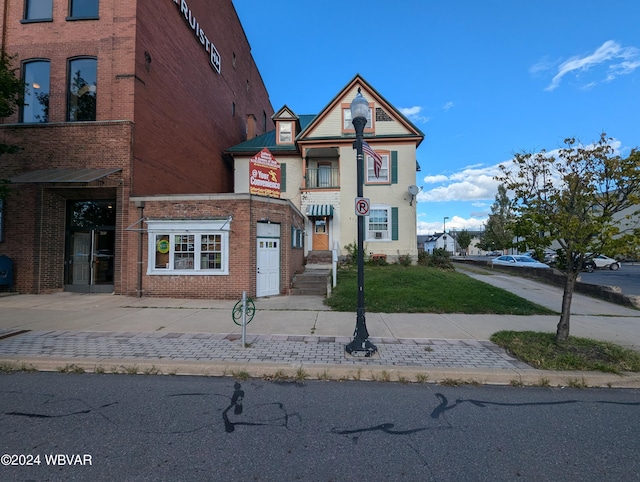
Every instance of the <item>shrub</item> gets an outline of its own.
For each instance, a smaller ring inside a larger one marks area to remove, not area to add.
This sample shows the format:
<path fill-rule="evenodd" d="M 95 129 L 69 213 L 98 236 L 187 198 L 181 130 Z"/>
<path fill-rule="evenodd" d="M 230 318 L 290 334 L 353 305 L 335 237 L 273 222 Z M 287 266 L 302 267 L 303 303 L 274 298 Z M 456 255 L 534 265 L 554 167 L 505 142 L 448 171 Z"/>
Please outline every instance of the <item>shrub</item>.
<path fill-rule="evenodd" d="M 397 264 L 398 264 L 402 266 L 411 266 L 412 264 L 412 259 L 410 255 L 408 254 L 399 254 L 397 260 Z"/>
<path fill-rule="evenodd" d="M 431 257 L 428 252 L 424 251 L 420 251 L 418 254 L 418 265 L 423 266 L 428 266 L 430 262 Z"/>
<path fill-rule="evenodd" d="M 450 253 L 442 248 L 436 248 L 431 257 L 429 266 L 430 266 L 445 270 L 453 270 L 454 268 L 452 263 L 450 259 Z"/>

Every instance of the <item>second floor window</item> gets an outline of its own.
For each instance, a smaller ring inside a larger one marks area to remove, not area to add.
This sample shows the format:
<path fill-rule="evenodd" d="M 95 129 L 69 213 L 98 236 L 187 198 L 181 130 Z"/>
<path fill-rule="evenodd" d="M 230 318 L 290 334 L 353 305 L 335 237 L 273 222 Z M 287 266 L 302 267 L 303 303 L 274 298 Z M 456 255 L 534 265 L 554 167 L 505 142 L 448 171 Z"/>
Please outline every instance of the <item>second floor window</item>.
<path fill-rule="evenodd" d="M 69 63 L 69 81 L 67 121 L 96 121 L 96 101 L 97 79 L 97 63 L 96 59 L 90 58 L 73 59 Z"/>
<path fill-rule="evenodd" d="M 293 134 L 292 136 L 293 128 L 293 122 L 279 122 L 279 136 L 278 143 L 292 143 L 293 139 Z"/>
<path fill-rule="evenodd" d="M 25 83 L 24 104 L 21 110 L 21 121 L 27 123 L 44 123 L 49 121 L 49 93 L 50 71 L 50 61 L 42 60 L 37 61 L 31 61 L 23 63 L 23 80 Z"/>
<path fill-rule="evenodd" d="M 389 183 L 389 155 L 384 153 L 379 152 L 381 159 L 382 157 L 382 162 L 379 169 L 378 176 L 375 175 L 375 161 L 371 156 L 367 155 L 366 158 L 367 171 L 366 172 L 366 183 Z"/>
<path fill-rule="evenodd" d="M 70 18 L 98 18 L 99 2 L 98 0 L 70 0 Z"/>
<path fill-rule="evenodd" d="M 52 20 L 52 0 L 25 0 L 25 11 L 24 20 Z"/>

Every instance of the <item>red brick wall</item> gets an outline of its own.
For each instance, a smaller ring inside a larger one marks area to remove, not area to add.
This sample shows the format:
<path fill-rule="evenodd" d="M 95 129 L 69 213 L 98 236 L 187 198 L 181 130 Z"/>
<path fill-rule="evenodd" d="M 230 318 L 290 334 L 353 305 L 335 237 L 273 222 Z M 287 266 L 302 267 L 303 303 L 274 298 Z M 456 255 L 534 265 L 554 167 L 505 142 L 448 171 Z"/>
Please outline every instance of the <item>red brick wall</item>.
<path fill-rule="evenodd" d="M 17 55 L 17 67 L 24 60 L 37 58 L 50 60 L 51 71 L 49 109 L 50 122 L 64 122 L 66 118 L 67 80 L 67 58 L 79 56 L 93 56 L 98 58 L 97 97 L 97 120 L 133 120 L 133 95 L 135 67 L 135 2 L 124 0 L 100 0 L 99 20 L 67 21 L 69 3 L 65 1 L 53 1 L 53 22 L 20 23 L 24 13 L 24 0 L 5 0 L 8 4 L 8 9 L 5 51 L 10 55 Z M 6 121 L 14 122 L 18 119 L 17 115 Z"/>
<path fill-rule="evenodd" d="M 247 139 L 247 116 L 251 114 L 258 120 L 258 134 L 264 133 L 262 118 L 265 111 L 269 123 L 267 130 L 274 128 L 270 118 L 273 113 L 267 92 L 253 59 L 242 27 L 230 0 L 209 1 L 205 0 L 188 0 L 188 6 L 209 39 L 213 42 L 221 57 L 221 74 L 214 71 L 209 62 L 209 56 L 173 0 L 160 0 L 153 2 L 138 2 L 138 27 L 136 39 L 136 73 L 140 80 L 136 82 L 135 97 L 136 144 L 134 150 L 133 195 L 233 192 L 232 166 L 223 160 L 222 151 Z"/>
<path fill-rule="evenodd" d="M 118 290 L 119 271 L 123 215 L 128 219 L 129 204 L 128 200 L 132 129 L 131 122 L 97 122 L 93 123 L 73 123 L 45 125 L 16 125 L 0 126 L 0 142 L 20 146 L 19 153 L 5 155 L 0 158 L 0 178 L 10 178 L 23 172 L 43 169 L 66 168 L 120 168 L 123 172 L 111 176 L 106 182 L 115 187 L 105 188 L 102 181 L 78 188 L 77 186 L 42 184 L 12 184 L 10 195 L 5 204 L 5 242 L 0 243 L 0 253 L 11 257 L 14 262 L 14 287 L 17 291 L 36 293 L 62 289 L 64 285 L 65 223 L 65 207 L 67 199 L 116 198 L 117 206 L 115 285 Z"/>
<path fill-rule="evenodd" d="M 303 218 L 288 202 L 269 202 L 264 199 L 253 197 L 249 200 L 246 196 L 222 196 L 217 201 L 214 196 L 209 200 L 198 200 L 178 199 L 167 201 L 153 201 L 145 200 L 144 217 L 151 220 L 170 219 L 207 219 L 233 216 L 229 238 L 229 274 L 217 276 L 158 275 L 146 276 L 148 256 L 148 237 L 146 231 L 143 235 L 143 296 L 224 299 L 239 299 L 245 290 L 249 296 L 255 296 L 256 288 L 256 224 L 259 220 L 268 218 L 273 223 L 279 223 L 281 227 L 280 280 L 280 293 L 288 295 L 293 275 L 303 267 L 303 249 L 291 249 L 291 226 L 293 222 L 298 226 L 303 224 Z M 136 296 L 137 271 L 133 268 L 137 259 L 137 245 L 139 233 L 130 232 L 127 241 L 129 256 L 127 264 L 131 269 L 127 270 L 122 293 L 129 295 Z M 137 217 L 132 211 L 130 220 Z"/>

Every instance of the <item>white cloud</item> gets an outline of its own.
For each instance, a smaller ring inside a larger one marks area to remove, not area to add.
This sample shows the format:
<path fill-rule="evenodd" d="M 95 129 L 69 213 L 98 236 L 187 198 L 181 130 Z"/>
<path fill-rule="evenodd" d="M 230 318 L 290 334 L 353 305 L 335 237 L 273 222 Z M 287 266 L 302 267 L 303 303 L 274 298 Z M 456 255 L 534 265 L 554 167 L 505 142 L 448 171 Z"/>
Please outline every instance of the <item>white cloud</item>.
<path fill-rule="evenodd" d="M 421 115 L 421 113 L 423 108 L 419 106 L 412 106 L 414 107 L 403 108 L 399 108 L 399 111 L 405 116 L 413 122 L 417 122 L 424 123 L 428 122 L 431 118 Z"/>
<path fill-rule="evenodd" d="M 447 111 L 453 107 L 454 105 L 455 104 L 451 101 L 449 101 L 443 106 L 443 110 Z"/>
<path fill-rule="evenodd" d="M 466 167 L 459 171 L 447 176 L 443 174 L 439 175 L 425 176 L 424 182 L 429 184 L 440 183 L 441 185 L 431 189 L 425 190 L 418 194 L 418 201 L 424 202 L 461 201 L 493 200 L 497 191 L 498 182 L 493 179 L 499 172 L 498 165 L 482 167 L 482 165 L 475 165 Z"/>
<path fill-rule="evenodd" d="M 425 176 L 423 180 L 425 184 L 432 184 L 446 182 L 449 178 L 445 175 L 441 174 L 439 175 L 435 175 Z"/>
<path fill-rule="evenodd" d="M 580 73 L 586 72 L 603 64 L 608 66 L 608 71 L 603 81 L 611 81 L 621 75 L 629 74 L 640 67 L 640 50 L 634 47 L 624 47 L 612 40 L 608 40 L 591 54 L 581 57 L 575 56 L 564 62 L 559 65 L 557 74 L 552 78 L 551 83 L 544 89 L 547 91 L 552 91 L 559 87 L 563 78 L 567 75 L 572 73 L 576 75 Z M 544 61 L 531 67 L 530 72 L 535 73 L 548 69 Z M 593 81 L 587 85 L 594 85 Z"/>
<path fill-rule="evenodd" d="M 446 221 L 446 226 L 447 232 L 454 231 L 468 230 L 473 231 L 480 231 L 484 229 L 484 225 L 487 221 L 487 217 L 481 218 L 470 218 L 466 219 L 459 216 L 453 216 Z M 417 231 L 418 235 L 429 235 L 437 232 L 442 233 L 444 225 L 443 226 L 443 221 L 429 222 L 419 221 L 417 224 Z"/>

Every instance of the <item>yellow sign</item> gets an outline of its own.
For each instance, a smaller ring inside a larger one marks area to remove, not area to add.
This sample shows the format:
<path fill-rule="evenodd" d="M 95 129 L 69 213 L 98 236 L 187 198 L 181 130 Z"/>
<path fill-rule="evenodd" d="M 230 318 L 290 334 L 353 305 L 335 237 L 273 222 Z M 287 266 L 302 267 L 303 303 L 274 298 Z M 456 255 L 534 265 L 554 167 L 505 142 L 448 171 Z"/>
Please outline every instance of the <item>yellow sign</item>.
<path fill-rule="evenodd" d="M 162 240 L 162 239 L 157 241 L 157 252 L 164 254 L 168 253 L 170 248 L 168 240 Z"/>

